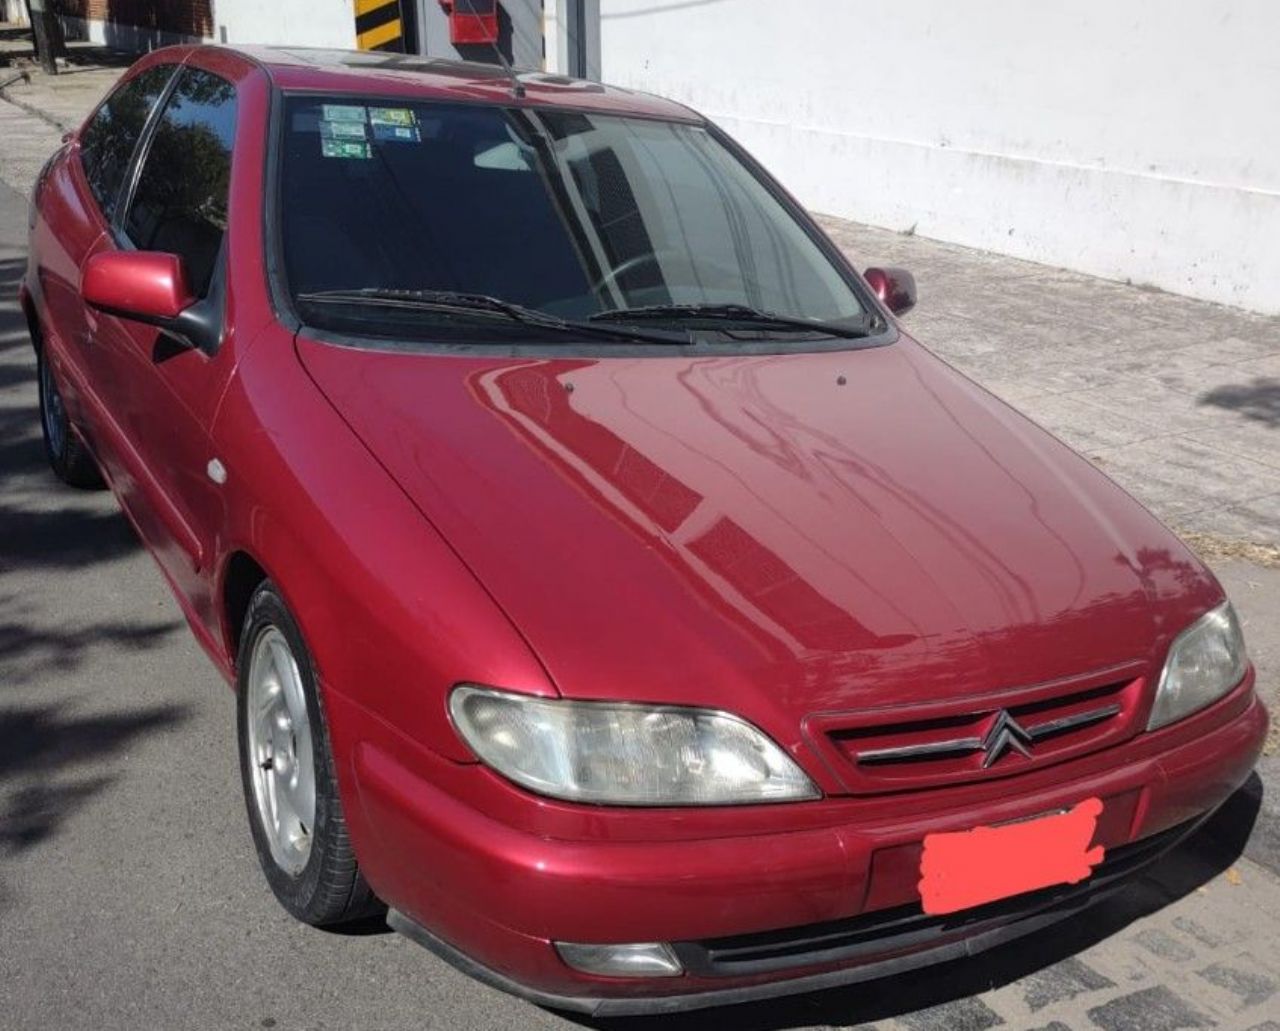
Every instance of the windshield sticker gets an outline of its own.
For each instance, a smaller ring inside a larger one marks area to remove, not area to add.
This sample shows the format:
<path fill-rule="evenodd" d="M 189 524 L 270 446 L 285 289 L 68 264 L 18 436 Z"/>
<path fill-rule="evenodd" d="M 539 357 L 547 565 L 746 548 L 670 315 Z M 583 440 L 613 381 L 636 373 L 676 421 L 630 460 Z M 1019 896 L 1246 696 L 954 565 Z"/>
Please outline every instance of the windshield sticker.
<path fill-rule="evenodd" d="M 330 158 L 367 159 L 372 157 L 370 143 L 351 140 L 324 138 L 321 140 L 322 146 L 322 156 Z"/>
<path fill-rule="evenodd" d="M 369 107 L 368 111 L 369 119 L 375 126 L 380 125 L 408 127 L 414 127 L 417 123 L 413 109 L 395 108 Z"/>
<path fill-rule="evenodd" d="M 421 142 L 421 136 L 417 127 L 380 124 L 376 123 L 372 126 L 374 139 L 380 141 L 411 142 Z"/>
<path fill-rule="evenodd" d="M 323 104 L 322 109 L 322 118 L 327 121 L 364 122 L 366 118 L 366 108 L 358 105 L 341 105 Z"/>
<path fill-rule="evenodd" d="M 322 136 L 327 138 L 363 140 L 367 138 L 366 133 L 366 127 L 363 122 L 347 121 L 320 121 L 320 128 Z"/>

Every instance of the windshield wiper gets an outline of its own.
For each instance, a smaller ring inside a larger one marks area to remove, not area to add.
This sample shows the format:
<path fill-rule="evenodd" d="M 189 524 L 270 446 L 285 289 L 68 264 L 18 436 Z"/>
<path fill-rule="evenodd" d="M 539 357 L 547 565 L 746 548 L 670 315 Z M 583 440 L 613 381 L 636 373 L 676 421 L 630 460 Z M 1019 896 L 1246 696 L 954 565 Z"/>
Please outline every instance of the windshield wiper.
<path fill-rule="evenodd" d="M 878 326 L 878 318 L 865 312 L 849 323 L 828 322 L 781 314 L 738 304 L 723 303 L 719 304 L 676 304 L 610 309 L 589 316 L 592 321 L 609 322 L 707 320 L 729 321 L 779 329 L 799 329 L 846 338 L 863 338 L 869 336 Z"/>
<path fill-rule="evenodd" d="M 690 342 L 686 334 L 666 333 L 620 326 L 615 327 L 563 319 L 554 315 L 488 295 L 449 291 L 367 287 L 351 289 L 336 289 L 301 293 L 296 296 L 297 301 L 326 304 L 348 304 L 493 317 L 563 333 L 580 333 L 668 345 L 686 345 Z"/>

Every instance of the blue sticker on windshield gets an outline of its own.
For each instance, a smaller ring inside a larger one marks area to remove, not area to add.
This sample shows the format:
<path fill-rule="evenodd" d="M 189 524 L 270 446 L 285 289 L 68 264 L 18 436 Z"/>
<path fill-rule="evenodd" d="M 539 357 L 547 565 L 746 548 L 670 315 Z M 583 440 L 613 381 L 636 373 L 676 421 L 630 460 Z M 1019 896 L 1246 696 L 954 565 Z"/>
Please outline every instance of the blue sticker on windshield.
<path fill-rule="evenodd" d="M 374 139 L 380 141 L 409 142 L 420 142 L 421 136 L 417 127 L 381 124 L 374 123 L 372 127 Z"/>

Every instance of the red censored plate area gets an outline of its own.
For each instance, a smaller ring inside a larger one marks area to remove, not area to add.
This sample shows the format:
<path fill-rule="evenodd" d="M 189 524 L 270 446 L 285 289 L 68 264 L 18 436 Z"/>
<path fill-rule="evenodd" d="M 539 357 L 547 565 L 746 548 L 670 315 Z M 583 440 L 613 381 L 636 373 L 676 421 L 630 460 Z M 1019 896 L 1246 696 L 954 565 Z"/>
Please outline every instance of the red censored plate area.
<path fill-rule="evenodd" d="M 1102 846 L 1089 847 L 1104 806 L 1098 798 L 1088 798 L 1064 813 L 1057 813 L 1007 825 L 979 827 L 969 831 L 933 834 L 924 837 L 919 888 L 924 912 L 934 915 L 951 913 L 1028 892 L 1062 884 L 1074 884 L 1086 879 L 1105 856 Z"/>

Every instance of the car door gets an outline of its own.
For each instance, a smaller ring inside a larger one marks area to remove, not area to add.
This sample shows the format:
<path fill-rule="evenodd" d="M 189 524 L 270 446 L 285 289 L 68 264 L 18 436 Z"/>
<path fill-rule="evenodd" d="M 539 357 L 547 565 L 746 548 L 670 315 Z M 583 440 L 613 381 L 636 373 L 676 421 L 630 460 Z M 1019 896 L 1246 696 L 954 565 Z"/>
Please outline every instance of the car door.
<path fill-rule="evenodd" d="M 178 341 L 148 324 L 98 311 L 92 333 L 101 360 L 110 365 L 108 402 L 123 431 L 126 452 L 115 480 L 117 491 L 193 617 L 205 622 L 210 610 L 208 567 L 224 512 L 220 487 L 225 478 L 211 442 L 211 423 L 233 367 L 233 349 L 211 340 L 203 350 Z M 225 325 L 225 240 L 236 123 L 236 91 L 231 81 L 189 64 L 181 69 L 143 139 L 133 184 L 124 193 L 115 233 L 104 245 L 177 254 L 182 259 L 190 289 L 220 327 Z"/>
<path fill-rule="evenodd" d="M 55 155 L 37 184 L 34 209 L 38 216 L 32 227 L 32 251 L 37 257 L 36 284 L 42 296 L 42 320 L 47 356 L 55 367 L 72 420 L 90 430 L 98 457 L 107 462 L 111 434 L 103 431 L 102 378 L 110 373 L 94 346 L 80 292 L 80 273 L 88 256 L 100 248 L 112 222 L 135 151 L 146 125 L 178 65 L 168 63 L 149 66 L 123 80 L 98 106 L 76 138 L 68 140 L 62 153 Z"/>

